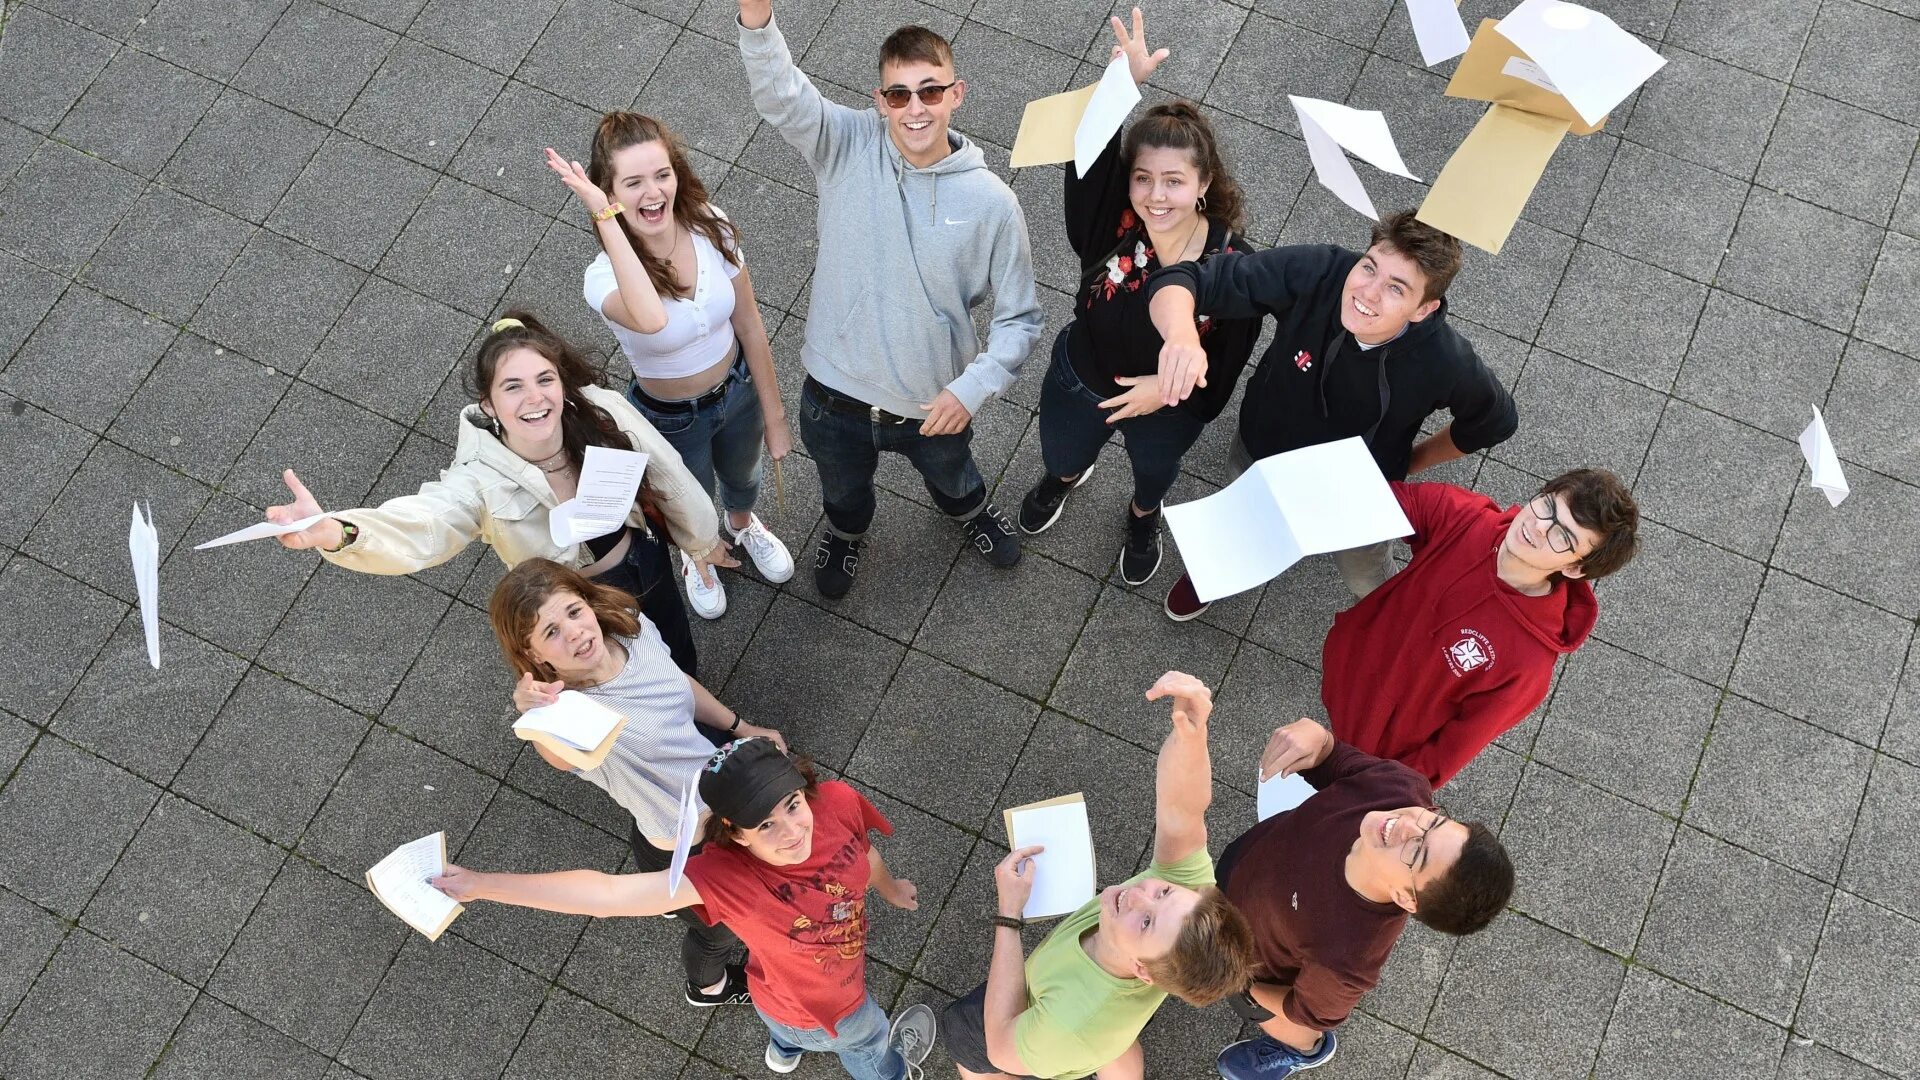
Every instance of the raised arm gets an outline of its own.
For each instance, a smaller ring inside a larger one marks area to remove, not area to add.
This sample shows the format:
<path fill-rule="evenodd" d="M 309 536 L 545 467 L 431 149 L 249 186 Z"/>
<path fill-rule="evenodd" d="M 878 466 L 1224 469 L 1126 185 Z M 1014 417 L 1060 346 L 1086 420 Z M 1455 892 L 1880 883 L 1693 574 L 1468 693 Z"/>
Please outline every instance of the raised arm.
<path fill-rule="evenodd" d="M 989 1062 L 999 1071 L 1019 1077 L 1030 1072 L 1017 1047 L 1016 1027 L 1029 1002 L 1024 973 L 1024 950 L 1019 928 L 1026 901 L 1031 894 L 1037 869 L 1033 857 L 1045 849 L 1037 845 L 1014 850 L 994 868 L 998 916 L 993 928 L 993 945 L 983 1004 L 983 1025 Z"/>
<path fill-rule="evenodd" d="M 355 571 L 386 575 L 408 574 L 437 565 L 453 557 L 479 536 L 485 512 L 482 500 L 472 485 L 443 471 L 442 480 L 424 483 L 417 494 L 397 497 L 376 507 L 345 510 L 306 529 L 277 538 L 285 548 L 318 550 L 327 561 Z M 267 508 L 266 519 L 285 525 L 322 512 L 317 501 L 291 469 L 283 471 L 283 480 L 292 494 L 292 502 Z M 355 533 L 349 540 L 345 525 L 353 525 Z"/>
<path fill-rule="evenodd" d="M 1172 727 L 1158 755 L 1156 779 L 1156 812 L 1153 862 L 1164 865 L 1175 863 L 1207 845 L 1205 813 L 1212 800 L 1212 780 L 1206 727 L 1212 706 L 1210 690 L 1195 677 L 1181 672 L 1169 671 L 1147 693 L 1148 700 L 1172 699 Z"/>
<path fill-rule="evenodd" d="M 668 321 L 665 307 L 629 236 L 618 219 L 618 214 L 638 209 L 622 204 L 618 212 L 608 213 L 615 207 L 609 197 L 591 182 L 579 161 L 566 161 L 551 147 L 545 149 L 546 163 L 588 211 L 597 236 L 611 266 L 614 291 L 596 295 L 601 290 L 590 287 L 586 297 L 601 315 L 634 332 L 653 335 L 664 329 Z"/>
<path fill-rule="evenodd" d="M 816 173 L 824 170 L 858 138 L 862 114 L 827 100 L 805 74 L 796 67 L 780 30 L 774 25 L 771 0 L 739 0 L 739 43 L 756 111 L 805 157 Z"/>
<path fill-rule="evenodd" d="M 540 874 L 484 873 L 449 864 L 444 873 L 428 882 L 462 903 L 485 899 L 509 905 L 599 918 L 623 916 L 653 916 L 704 903 L 690 879 L 682 879 L 678 891 L 669 896 L 667 871 L 620 875 L 588 870 L 579 870 Z"/>

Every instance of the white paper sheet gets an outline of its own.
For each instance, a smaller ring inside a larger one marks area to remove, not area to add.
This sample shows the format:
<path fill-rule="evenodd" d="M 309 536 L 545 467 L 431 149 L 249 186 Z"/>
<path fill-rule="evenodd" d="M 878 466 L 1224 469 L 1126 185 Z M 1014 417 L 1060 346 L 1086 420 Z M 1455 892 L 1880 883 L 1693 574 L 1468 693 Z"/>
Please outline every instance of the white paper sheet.
<path fill-rule="evenodd" d="M 1424 64 L 1429 67 L 1463 54 L 1470 46 L 1470 39 L 1459 13 L 1456 0 L 1405 0 Z"/>
<path fill-rule="evenodd" d="M 1076 174 L 1083 177 L 1141 98 L 1141 94 L 1131 75 L 1126 56 L 1121 55 L 1110 60 L 1075 131 L 1074 144 Z"/>
<path fill-rule="evenodd" d="M 160 667 L 157 581 L 158 553 L 157 533 L 152 521 L 150 503 L 144 510 L 136 500 L 133 507 L 129 536 L 129 549 L 139 606 L 142 618 L 149 664 L 156 669 Z"/>
<path fill-rule="evenodd" d="M 1382 170 L 1418 181 L 1407 169 L 1398 152 L 1383 114 L 1376 111 L 1358 110 L 1338 103 L 1290 95 L 1319 182 L 1351 208 L 1377 221 L 1378 216 L 1372 202 L 1346 154 L 1350 152 Z"/>
<path fill-rule="evenodd" d="M 437 832 L 400 846 L 367 872 L 369 884 L 383 902 L 405 921 L 423 934 L 430 934 L 430 929 L 439 925 L 460 907 L 455 900 L 429 884 L 427 880 L 444 872 L 444 832 Z"/>
<path fill-rule="evenodd" d="M 614 532 L 623 527 L 632 510 L 648 460 L 645 453 L 589 445 L 585 451 L 575 496 L 556 506 L 549 514 L 550 536 L 557 546 L 568 547 Z"/>
<path fill-rule="evenodd" d="M 1561 0 L 1525 0 L 1496 25 L 1496 30 L 1539 65 L 1553 84 L 1588 124 L 1597 124 L 1618 104 L 1662 67 L 1667 60 L 1601 13 Z"/>
<path fill-rule="evenodd" d="M 1165 516 L 1200 599 L 1210 601 L 1258 586 L 1308 555 L 1338 551 L 1411 534 L 1412 527 L 1361 438 L 1355 437 L 1308 447 L 1263 459 L 1226 488 L 1206 498 L 1166 507 Z"/>
<path fill-rule="evenodd" d="M 1512 56 L 1507 58 L 1501 69 L 1502 74 L 1528 82 L 1552 93 L 1559 94 L 1560 90 L 1552 81 L 1538 64 L 1522 56 Z"/>
<path fill-rule="evenodd" d="M 1799 438 L 1800 447 L 1812 473 L 1811 485 L 1825 494 L 1832 507 L 1838 507 L 1851 491 L 1846 480 L 1819 407 L 1814 405 L 1812 422 L 1804 429 Z"/>
<path fill-rule="evenodd" d="M 668 873 L 669 897 L 674 896 L 683 879 L 695 833 L 703 807 L 697 793 L 697 779 L 689 782 L 683 793 L 680 805 L 675 844 Z"/>
<path fill-rule="evenodd" d="M 1257 789 L 1257 819 L 1263 821 L 1279 813 L 1293 809 L 1315 794 L 1316 790 L 1296 772 L 1283 777 L 1277 776 L 1260 782 Z"/>
<path fill-rule="evenodd" d="M 202 550 L 298 532 L 329 516 L 325 512 L 282 525 L 265 521 L 243 528 L 197 545 L 193 550 Z"/>
<path fill-rule="evenodd" d="M 1044 918 L 1070 913 L 1094 897 L 1096 891 L 1095 860 L 1085 801 L 1077 801 L 1008 811 L 1011 849 L 1043 844 L 1046 850 L 1034 857 L 1034 887 L 1021 913 L 1025 919 Z"/>
<path fill-rule="evenodd" d="M 529 710 L 512 725 L 515 731 L 541 731 L 583 752 L 590 752 L 598 748 L 622 718 L 619 713 L 583 694 L 572 690 L 562 690 L 554 704 Z"/>

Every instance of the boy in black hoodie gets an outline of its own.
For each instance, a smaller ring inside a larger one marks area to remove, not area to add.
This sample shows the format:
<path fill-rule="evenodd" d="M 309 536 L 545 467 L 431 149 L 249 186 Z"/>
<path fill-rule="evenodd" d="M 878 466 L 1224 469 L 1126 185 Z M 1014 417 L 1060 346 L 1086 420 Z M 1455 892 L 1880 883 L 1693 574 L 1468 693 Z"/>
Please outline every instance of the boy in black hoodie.
<path fill-rule="evenodd" d="M 1151 318 L 1164 339 L 1159 368 L 1162 394 L 1170 406 L 1207 383 L 1206 356 L 1193 325 L 1197 314 L 1229 319 L 1272 315 L 1278 331 L 1247 386 L 1231 458 L 1236 474 L 1266 456 L 1353 436 L 1362 436 L 1389 481 L 1497 444 L 1514 434 L 1518 417 L 1513 398 L 1460 334 L 1447 324 L 1444 292 L 1462 262 L 1459 241 L 1401 211 L 1378 220 L 1364 254 L 1329 245 L 1286 246 L 1253 253 L 1223 253 L 1203 264 L 1182 263 L 1158 271 L 1148 283 Z M 1393 573 L 1388 542 L 1336 553 L 1335 562 L 1355 597 L 1364 597 Z M 1166 613 L 1177 622 L 1195 618 L 1207 608 L 1184 575 L 1167 596 Z M 1431 412 L 1448 409 L 1453 421 L 1416 445 L 1420 429 Z"/>

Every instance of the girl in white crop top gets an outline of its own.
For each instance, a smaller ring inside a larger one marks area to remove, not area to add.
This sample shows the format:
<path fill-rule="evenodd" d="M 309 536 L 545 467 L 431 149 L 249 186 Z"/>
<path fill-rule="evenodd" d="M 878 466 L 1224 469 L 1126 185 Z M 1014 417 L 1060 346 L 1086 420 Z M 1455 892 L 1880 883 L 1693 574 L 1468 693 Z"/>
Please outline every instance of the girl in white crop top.
<path fill-rule="evenodd" d="M 674 446 L 692 472 L 724 511 L 732 541 L 745 548 L 761 576 L 773 584 L 787 581 L 795 570 L 791 554 L 753 512 L 761 479 L 761 444 L 778 461 L 792 449 L 767 337 L 733 224 L 710 203 L 677 138 L 659 121 L 633 112 L 612 112 L 601 118 L 586 169 L 548 149 L 547 163 L 590 211 L 603 252 L 584 271 L 583 295 L 616 336 L 635 374 L 627 397 Z M 725 613 L 726 597 L 720 579 L 683 560 L 682 579 L 694 611 L 709 620 Z"/>

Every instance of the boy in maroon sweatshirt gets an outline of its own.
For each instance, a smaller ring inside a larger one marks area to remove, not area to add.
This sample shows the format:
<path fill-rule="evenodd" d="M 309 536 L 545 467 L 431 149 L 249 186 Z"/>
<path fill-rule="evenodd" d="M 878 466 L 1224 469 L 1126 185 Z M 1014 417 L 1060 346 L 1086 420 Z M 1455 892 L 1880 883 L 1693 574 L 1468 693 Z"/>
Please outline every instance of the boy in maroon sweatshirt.
<path fill-rule="evenodd" d="M 1414 530 L 1410 564 L 1337 618 L 1323 646 L 1322 700 L 1335 736 L 1371 755 L 1402 762 L 1440 788 L 1500 733 L 1522 721 L 1546 696 L 1558 656 L 1575 651 L 1591 632 L 1599 611 L 1589 581 L 1619 570 L 1637 549 L 1638 509 L 1620 479 L 1605 470 L 1581 469 L 1551 480 L 1527 504 L 1503 509 L 1488 496 L 1442 483 L 1391 484 Z"/>

